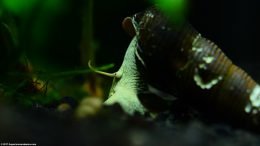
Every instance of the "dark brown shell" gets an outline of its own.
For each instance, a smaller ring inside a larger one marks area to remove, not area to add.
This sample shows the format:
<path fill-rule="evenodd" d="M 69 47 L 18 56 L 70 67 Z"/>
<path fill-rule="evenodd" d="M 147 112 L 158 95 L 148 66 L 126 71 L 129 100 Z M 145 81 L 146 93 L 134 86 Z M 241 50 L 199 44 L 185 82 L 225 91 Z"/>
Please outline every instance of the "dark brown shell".
<path fill-rule="evenodd" d="M 258 93 L 258 85 L 247 73 L 237 66 L 233 64 L 231 60 L 225 55 L 217 45 L 203 37 L 187 22 L 180 23 L 178 24 L 171 20 L 156 7 L 152 7 L 143 12 L 133 15 L 132 22 L 135 28 L 139 46 L 138 51 L 139 55 L 145 63 L 144 65 L 145 71 L 144 76 L 149 83 L 157 88 L 170 93 L 179 98 L 191 103 L 195 107 L 209 113 L 214 116 L 227 118 L 231 120 L 238 120 L 244 124 L 258 125 L 260 104 L 255 103 L 260 101 L 260 93 Z"/>

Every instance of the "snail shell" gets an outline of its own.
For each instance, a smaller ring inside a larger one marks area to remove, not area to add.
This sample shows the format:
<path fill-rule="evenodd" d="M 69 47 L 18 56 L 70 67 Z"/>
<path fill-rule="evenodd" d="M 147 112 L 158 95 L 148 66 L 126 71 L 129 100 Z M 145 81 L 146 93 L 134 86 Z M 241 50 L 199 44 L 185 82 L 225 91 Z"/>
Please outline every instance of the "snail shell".
<path fill-rule="evenodd" d="M 203 37 L 187 22 L 174 22 L 158 8 L 152 7 L 143 12 L 138 13 L 131 18 L 133 27 L 135 31 L 138 42 L 137 55 L 143 69 L 141 74 L 147 84 L 151 85 L 157 89 L 171 94 L 179 99 L 184 100 L 190 103 L 196 108 L 201 109 L 205 112 L 218 117 L 224 117 L 230 120 L 240 120 L 240 122 L 258 125 L 260 108 L 260 87 L 244 70 L 233 64 L 231 60 L 223 53 L 219 47 L 209 40 Z M 142 97 L 138 97 L 142 100 Z"/>

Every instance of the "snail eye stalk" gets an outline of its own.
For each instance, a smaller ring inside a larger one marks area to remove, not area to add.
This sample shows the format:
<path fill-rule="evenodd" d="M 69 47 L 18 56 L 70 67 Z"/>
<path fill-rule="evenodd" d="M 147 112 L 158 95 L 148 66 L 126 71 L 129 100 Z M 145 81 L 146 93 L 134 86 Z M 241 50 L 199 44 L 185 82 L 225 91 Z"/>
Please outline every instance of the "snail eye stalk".
<path fill-rule="evenodd" d="M 98 74 L 103 75 L 108 77 L 117 78 L 121 78 L 121 75 L 116 72 L 114 73 L 109 73 L 101 71 L 100 71 L 96 69 L 91 65 L 91 61 L 89 61 L 88 64 L 89 68 L 94 72 Z"/>

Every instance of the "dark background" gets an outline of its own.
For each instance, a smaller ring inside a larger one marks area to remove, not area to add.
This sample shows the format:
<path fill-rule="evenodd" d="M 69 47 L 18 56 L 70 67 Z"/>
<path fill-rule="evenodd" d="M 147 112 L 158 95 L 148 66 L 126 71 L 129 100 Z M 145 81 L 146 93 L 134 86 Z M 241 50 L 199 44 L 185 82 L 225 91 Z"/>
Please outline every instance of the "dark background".
<path fill-rule="evenodd" d="M 253 0 L 248 1 L 240 0 L 228 0 L 230 1 L 222 0 L 195 0 L 190 2 L 189 15 L 191 24 L 204 36 L 216 43 L 233 62 L 245 70 L 258 81 L 260 81 L 259 71 L 260 67 L 259 48 L 259 40 L 258 40 L 260 32 L 259 16 L 260 12 L 259 7 L 259 0 Z M 95 0 L 94 5 L 94 32 L 95 38 L 99 43 L 97 58 L 97 64 L 102 64 L 111 62 L 115 63 L 117 68 L 121 65 L 124 53 L 131 39 L 123 30 L 121 26 L 121 23 L 125 16 L 130 16 L 148 7 L 148 4 L 143 1 L 137 0 L 124 0 L 124 2 L 118 3 L 118 1 L 107 1 Z"/>

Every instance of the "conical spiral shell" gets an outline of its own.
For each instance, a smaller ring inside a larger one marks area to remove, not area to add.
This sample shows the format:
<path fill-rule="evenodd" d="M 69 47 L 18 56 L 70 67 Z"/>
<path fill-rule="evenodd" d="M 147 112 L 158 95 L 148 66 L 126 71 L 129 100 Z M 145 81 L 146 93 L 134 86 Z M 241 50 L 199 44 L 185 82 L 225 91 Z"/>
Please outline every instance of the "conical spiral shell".
<path fill-rule="evenodd" d="M 148 82 L 150 84 L 160 89 L 168 92 L 179 98 L 190 102 L 196 107 L 210 113 L 233 120 L 238 119 L 242 122 L 257 125 L 259 121 L 260 101 L 260 87 L 244 70 L 233 64 L 231 60 L 225 55 L 217 45 L 200 35 L 188 22 L 176 23 L 168 17 L 156 7 L 152 7 L 143 12 L 137 14 L 132 17 L 132 22 L 134 26 L 138 40 L 139 47 L 137 52 L 139 56 L 145 62 L 144 66 L 145 70 L 144 76 Z"/>

